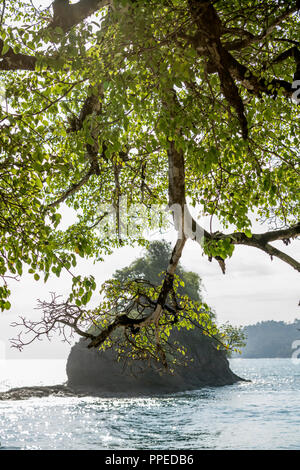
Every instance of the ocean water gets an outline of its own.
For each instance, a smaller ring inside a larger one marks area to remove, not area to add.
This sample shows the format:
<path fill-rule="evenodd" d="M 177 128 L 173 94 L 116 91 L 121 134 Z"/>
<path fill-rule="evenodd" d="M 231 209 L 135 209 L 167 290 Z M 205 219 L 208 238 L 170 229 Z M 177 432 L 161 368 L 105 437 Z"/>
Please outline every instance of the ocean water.
<path fill-rule="evenodd" d="M 120 399 L 104 399 L 91 397 L 77 398 L 36 398 L 23 401 L 8 401 L 0 402 L 0 449 L 105 449 L 109 450 L 130 449 L 172 450 L 177 449 L 300 449 L 300 364 L 293 363 L 291 359 L 231 359 L 231 369 L 240 376 L 251 380 L 251 382 L 241 382 L 234 385 L 216 388 L 209 387 L 199 390 L 152 398 Z M 15 386 L 32 385 L 47 385 L 65 382 L 65 361 L 12 361 L 0 362 L 0 390 L 3 391 Z"/>

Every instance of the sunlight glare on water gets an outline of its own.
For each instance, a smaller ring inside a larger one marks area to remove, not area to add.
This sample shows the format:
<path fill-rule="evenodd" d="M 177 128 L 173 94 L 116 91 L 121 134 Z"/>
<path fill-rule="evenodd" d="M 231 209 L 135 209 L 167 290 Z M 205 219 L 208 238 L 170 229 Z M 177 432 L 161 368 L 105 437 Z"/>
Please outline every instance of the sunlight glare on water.
<path fill-rule="evenodd" d="M 204 389 L 159 397 L 146 398 L 116 399 L 88 397 L 80 398 L 47 398 L 0 402 L 0 438 L 2 449 L 196 449 L 300 449 L 300 366 L 292 364 L 291 359 L 231 359 L 231 369 L 241 376 L 251 380 L 251 382 L 240 382 L 232 386 Z M 63 361 L 50 361 L 40 376 L 41 367 L 27 365 L 27 374 L 31 369 L 30 383 L 27 375 L 27 385 L 60 383 L 66 380 Z M 1 369 L 1 390 L 5 390 L 12 386 L 25 385 L 24 373 L 17 375 L 18 364 L 14 364 L 5 378 Z M 26 368 L 23 363 L 23 373 Z"/>

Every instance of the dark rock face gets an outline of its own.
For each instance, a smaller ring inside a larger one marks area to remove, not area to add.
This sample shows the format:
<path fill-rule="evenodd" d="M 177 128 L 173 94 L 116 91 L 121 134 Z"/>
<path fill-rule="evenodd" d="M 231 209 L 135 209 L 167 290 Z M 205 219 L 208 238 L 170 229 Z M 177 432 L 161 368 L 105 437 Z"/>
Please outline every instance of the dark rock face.
<path fill-rule="evenodd" d="M 68 386 L 78 392 L 86 392 L 100 396 L 127 396 L 150 395 L 170 393 L 196 389 L 206 386 L 217 386 L 230 385 L 242 379 L 237 376 L 230 370 L 228 361 L 224 352 L 217 349 L 213 340 L 204 335 L 201 331 L 181 331 L 176 334 L 176 339 L 186 346 L 189 358 L 193 358 L 193 362 L 186 366 L 178 366 L 173 375 L 159 372 L 150 368 L 145 369 L 141 372 L 137 363 L 134 370 L 123 369 L 123 365 L 117 362 L 112 351 L 108 350 L 104 352 L 87 348 L 88 341 L 82 338 L 71 350 L 67 363 Z"/>
<path fill-rule="evenodd" d="M 77 396 L 77 394 L 67 387 L 63 385 L 57 385 L 53 386 L 38 386 L 15 388 L 11 389 L 6 392 L 0 392 L 0 400 L 24 400 L 30 398 L 41 398 L 51 396 L 65 397 L 68 396 Z"/>

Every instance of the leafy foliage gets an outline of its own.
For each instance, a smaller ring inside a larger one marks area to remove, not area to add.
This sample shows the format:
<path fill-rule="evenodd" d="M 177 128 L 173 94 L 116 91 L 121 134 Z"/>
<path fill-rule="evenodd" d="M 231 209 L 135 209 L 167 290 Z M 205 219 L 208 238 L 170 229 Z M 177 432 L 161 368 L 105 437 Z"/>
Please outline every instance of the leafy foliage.
<path fill-rule="evenodd" d="M 0 79 L 3 85 L 0 112 L 0 273 L 3 283 L 0 292 L 0 306 L 2 310 L 10 307 L 7 280 L 27 269 L 37 280 L 41 271 L 46 281 L 51 273 L 58 277 L 63 269 L 72 270 L 80 256 L 100 260 L 116 247 L 131 244 L 145 245 L 144 226 L 158 227 L 165 223 L 160 216 L 136 224 L 134 229 L 121 232 L 120 198 L 124 197 L 131 222 L 139 204 L 147 212 L 154 205 L 164 206 L 168 203 L 200 205 L 202 214 L 218 217 L 226 230 L 232 225 L 235 231 L 229 235 L 204 231 L 203 250 L 211 258 L 215 258 L 225 273 L 225 259 L 232 255 L 236 244 L 253 246 L 281 259 L 299 271 L 300 264 L 269 243 L 280 238 L 286 243 L 299 234 L 299 180 L 298 127 L 299 115 L 297 82 L 300 77 L 299 42 L 299 2 L 231 0 L 227 2 L 163 0 L 132 1 L 128 0 L 81 0 L 73 5 L 67 0 L 55 0 L 51 7 L 38 11 L 30 1 L 17 0 L 3 5 L 1 16 L 0 49 Z M 85 279 L 73 275 L 73 289 L 68 300 L 79 308 L 87 304 L 97 283 L 91 276 Z M 184 247 L 178 244 L 175 261 L 162 282 L 159 298 L 162 303 L 172 290 L 172 273 Z M 252 234 L 250 217 L 253 213 L 277 229 L 263 234 Z M 60 226 L 63 203 L 76 211 L 77 221 L 63 231 Z M 107 208 L 112 206 L 115 214 L 113 229 Z M 172 171 L 175 155 L 181 166 Z M 107 296 L 117 288 L 108 285 Z M 128 284 L 130 294 L 138 287 Z"/>

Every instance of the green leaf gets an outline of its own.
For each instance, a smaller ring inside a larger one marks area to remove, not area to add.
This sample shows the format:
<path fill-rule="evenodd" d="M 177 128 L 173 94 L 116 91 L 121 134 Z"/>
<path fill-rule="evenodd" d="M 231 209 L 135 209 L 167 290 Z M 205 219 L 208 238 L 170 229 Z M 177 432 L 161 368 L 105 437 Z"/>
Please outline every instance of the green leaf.
<path fill-rule="evenodd" d="M 7 53 L 10 48 L 9 44 L 5 42 L 4 41 L 1 53 L 2 57 L 3 56 Z"/>

